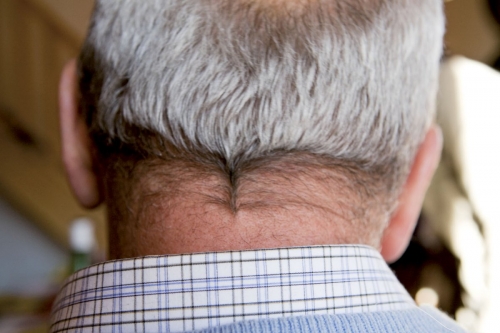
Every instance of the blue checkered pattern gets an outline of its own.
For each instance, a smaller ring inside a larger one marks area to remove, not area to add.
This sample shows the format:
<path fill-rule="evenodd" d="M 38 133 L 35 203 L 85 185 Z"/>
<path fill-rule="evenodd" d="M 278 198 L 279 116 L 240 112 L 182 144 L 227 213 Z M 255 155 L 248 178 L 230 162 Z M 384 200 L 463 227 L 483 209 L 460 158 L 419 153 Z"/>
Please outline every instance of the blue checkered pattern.
<path fill-rule="evenodd" d="M 176 332 L 207 328 L 244 320 L 318 314 L 358 313 L 362 312 L 407 309 L 413 307 L 414 303 L 376 250 L 365 246 L 352 245 L 348 246 L 323 246 L 192 254 L 157 256 L 106 262 L 81 270 L 68 279 L 56 301 L 53 310 L 51 332 L 147 332 L 151 331 Z"/>

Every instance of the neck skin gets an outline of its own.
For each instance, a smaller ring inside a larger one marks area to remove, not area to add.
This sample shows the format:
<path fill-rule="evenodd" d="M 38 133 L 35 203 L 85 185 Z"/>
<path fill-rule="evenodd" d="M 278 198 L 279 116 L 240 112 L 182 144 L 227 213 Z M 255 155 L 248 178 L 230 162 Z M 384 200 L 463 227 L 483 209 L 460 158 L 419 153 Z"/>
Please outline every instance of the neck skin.
<path fill-rule="evenodd" d="M 234 206 L 229 205 L 227 186 L 220 176 L 212 174 L 193 180 L 186 179 L 164 186 L 168 181 L 162 180 L 161 172 L 154 171 L 134 182 L 130 182 L 131 190 L 118 189 L 121 177 L 114 177 L 115 181 L 107 185 L 107 198 L 110 226 L 110 256 L 114 259 L 150 255 L 173 254 L 314 245 L 337 244 L 365 244 L 378 247 L 384 223 L 369 223 L 368 212 L 356 206 L 360 202 L 346 186 L 347 179 L 339 174 L 318 177 L 314 172 L 287 174 L 279 173 L 249 174 L 239 180 Z"/>

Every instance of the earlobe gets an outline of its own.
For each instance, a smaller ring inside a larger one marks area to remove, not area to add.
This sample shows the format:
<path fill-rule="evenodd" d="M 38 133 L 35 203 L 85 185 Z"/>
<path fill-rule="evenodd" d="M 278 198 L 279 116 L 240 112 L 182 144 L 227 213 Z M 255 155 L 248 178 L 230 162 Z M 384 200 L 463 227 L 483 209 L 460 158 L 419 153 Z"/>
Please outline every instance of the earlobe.
<path fill-rule="evenodd" d="M 388 226 L 384 232 L 381 243 L 381 254 L 388 263 L 396 261 L 403 254 L 411 239 L 421 209 L 425 194 L 430 183 L 435 170 L 439 162 L 442 146 L 442 134 L 440 128 L 435 125 L 429 129 L 423 142 L 419 148 L 410 172 L 399 199 L 398 206 L 390 221 Z"/>
<path fill-rule="evenodd" d="M 63 161 L 70 185 L 74 194 L 81 205 L 87 208 L 92 208 L 98 206 L 101 202 L 101 198 L 98 183 L 98 179 L 93 166 L 92 145 L 91 141 L 88 135 L 87 127 L 78 110 L 78 100 L 77 77 L 76 61 L 74 59 L 67 63 L 63 70 L 60 81 L 59 88 L 59 111 Z"/>

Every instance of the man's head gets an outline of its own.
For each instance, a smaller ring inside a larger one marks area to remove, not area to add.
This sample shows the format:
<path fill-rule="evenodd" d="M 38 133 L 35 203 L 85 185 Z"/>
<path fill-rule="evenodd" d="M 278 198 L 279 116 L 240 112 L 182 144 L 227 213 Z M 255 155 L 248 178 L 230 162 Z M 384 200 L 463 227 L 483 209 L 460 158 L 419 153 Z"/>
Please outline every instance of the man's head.
<path fill-rule="evenodd" d="M 152 247 L 152 229 L 158 241 L 168 243 L 168 235 L 178 235 L 179 251 L 231 249 L 237 247 L 308 245 L 315 243 L 363 243 L 379 246 L 385 227 L 401 214 L 415 220 L 423 193 L 439 153 L 439 140 L 433 130 L 427 135 L 432 120 L 444 23 L 441 2 L 437 0 L 233 0 L 131 1 L 97 1 L 89 34 L 79 60 L 79 100 L 68 84 L 76 73 L 70 67 L 63 76 L 61 107 L 65 161 L 75 192 L 83 204 L 94 207 L 104 198 L 110 212 L 111 236 L 122 249 L 138 238 L 148 239 Z M 178 251 L 166 247 L 116 250 L 116 256 Z M 212 244 L 201 235 L 188 240 L 188 236 L 219 229 Z M 408 186 L 414 183 L 419 192 L 409 199 Z M 405 200 L 410 201 L 412 215 L 400 209 Z"/>

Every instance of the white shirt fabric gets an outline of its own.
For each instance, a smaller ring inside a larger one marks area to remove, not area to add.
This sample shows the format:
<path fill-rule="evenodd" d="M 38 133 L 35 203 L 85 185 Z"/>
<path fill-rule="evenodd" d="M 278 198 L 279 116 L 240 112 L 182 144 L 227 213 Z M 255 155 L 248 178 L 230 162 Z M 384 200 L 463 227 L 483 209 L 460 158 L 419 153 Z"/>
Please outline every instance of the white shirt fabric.
<path fill-rule="evenodd" d="M 320 246 L 156 256 L 105 262 L 79 271 L 69 278 L 57 298 L 53 310 L 51 332 L 64 332 L 68 331 L 89 332 L 94 331 L 147 332 L 151 331 L 174 332 L 202 329 L 247 320 L 306 315 L 352 313 L 410 309 L 416 305 L 375 249 L 361 245 L 343 245 L 339 246 Z"/>

